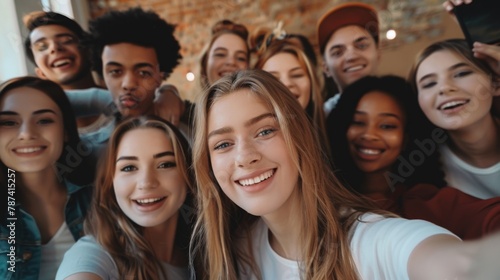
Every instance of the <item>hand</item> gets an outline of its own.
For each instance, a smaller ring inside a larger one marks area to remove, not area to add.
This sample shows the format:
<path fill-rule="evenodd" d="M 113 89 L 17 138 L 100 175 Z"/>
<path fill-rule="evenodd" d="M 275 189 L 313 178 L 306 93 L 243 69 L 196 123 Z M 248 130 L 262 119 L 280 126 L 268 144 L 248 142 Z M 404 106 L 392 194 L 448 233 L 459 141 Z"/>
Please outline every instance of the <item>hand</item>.
<path fill-rule="evenodd" d="M 464 4 L 469 4 L 474 0 L 447 0 L 449 1 L 445 1 L 442 5 L 448 13 L 453 14 L 453 10 L 454 6 L 456 6 L 466 3 Z"/>
<path fill-rule="evenodd" d="M 474 54 L 475 57 L 483 60 L 486 61 L 495 73 L 500 76 L 500 46 L 496 45 L 492 45 L 476 42 L 473 44 L 473 48 L 472 50 Z"/>
<path fill-rule="evenodd" d="M 156 97 L 154 102 L 154 106 L 155 114 L 160 117 L 168 121 L 174 125 L 178 126 L 180 118 L 183 113 L 185 109 L 183 100 L 179 96 L 178 91 L 176 87 L 170 84 L 166 84 L 159 87 L 156 92 Z"/>

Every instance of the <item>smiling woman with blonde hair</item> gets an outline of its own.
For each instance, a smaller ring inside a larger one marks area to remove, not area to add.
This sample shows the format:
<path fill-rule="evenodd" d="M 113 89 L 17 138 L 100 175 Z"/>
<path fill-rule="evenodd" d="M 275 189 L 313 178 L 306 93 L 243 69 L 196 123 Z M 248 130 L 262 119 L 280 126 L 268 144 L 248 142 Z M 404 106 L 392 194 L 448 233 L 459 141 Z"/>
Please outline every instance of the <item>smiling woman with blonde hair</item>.
<path fill-rule="evenodd" d="M 221 79 L 198 98 L 196 116 L 196 133 L 193 154 L 194 167 L 198 185 L 198 218 L 192 245 L 192 254 L 201 254 L 209 279 L 439 279 L 468 276 L 467 279 L 498 273 L 498 266 L 477 261 L 473 257 L 495 259 L 499 257 L 498 243 L 500 235 L 474 243 L 464 243 L 446 230 L 427 222 L 379 215 L 367 201 L 352 194 L 338 182 L 320 151 L 319 142 L 304 111 L 290 94 L 284 94 L 286 88 L 270 74 L 259 69 L 239 72 Z M 482 275 L 469 275 L 472 268 Z"/>

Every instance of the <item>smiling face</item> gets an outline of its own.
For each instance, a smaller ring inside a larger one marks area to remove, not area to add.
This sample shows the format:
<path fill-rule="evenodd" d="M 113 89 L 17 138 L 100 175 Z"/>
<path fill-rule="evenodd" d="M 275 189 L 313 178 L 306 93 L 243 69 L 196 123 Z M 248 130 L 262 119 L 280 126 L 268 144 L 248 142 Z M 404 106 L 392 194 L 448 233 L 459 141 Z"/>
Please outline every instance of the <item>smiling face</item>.
<path fill-rule="evenodd" d="M 280 80 L 288 88 L 299 103 L 304 110 L 309 103 L 311 98 L 311 81 L 306 68 L 300 64 L 298 58 L 290 53 L 281 52 L 269 58 L 263 65 L 262 70 L 267 71 Z"/>
<path fill-rule="evenodd" d="M 64 132 L 62 114 L 58 106 L 44 93 L 36 89 L 25 87 L 19 87 L 6 92 L 0 102 L 0 158 L 3 163 L 10 168 L 22 173 L 35 172 L 53 172 L 53 167 L 55 163 L 61 155 L 64 143 Z"/>
<path fill-rule="evenodd" d="M 393 98 L 382 92 L 375 91 L 366 94 L 361 98 L 357 106 L 355 114 L 347 132 L 347 140 L 349 144 L 349 150 L 356 166 L 363 172 L 368 173 L 389 171 L 392 166 L 403 149 L 404 135 L 404 126 L 405 118 L 400 106 Z"/>
<path fill-rule="evenodd" d="M 450 51 L 437 51 L 422 61 L 417 71 L 416 78 L 419 105 L 429 120 L 437 126 L 447 130 L 457 130 L 466 129 L 474 126 L 478 127 L 481 122 L 491 118 L 490 110 L 492 105 L 493 93 L 494 92 L 491 78 L 470 62 L 461 56 Z"/>
<path fill-rule="evenodd" d="M 290 212 L 292 193 L 296 192 L 298 181 L 298 171 L 293 162 L 291 153 L 287 148 L 282 131 L 271 109 L 254 93 L 247 89 L 242 89 L 219 98 L 212 106 L 208 114 L 208 146 L 212 169 L 216 179 L 222 190 L 234 203 L 252 215 L 263 216 L 281 211 Z"/>
<path fill-rule="evenodd" d="M 153 102 L 155 95 L 155 90 L 160 86 L 162 79 L 162 75 L 159 69 L 159 63 L 154 48 L 144 47 L 128 43 L 120 43 L 105 46 L 102 53 L 103 70 L 103 74 L 106 85 L 113 97 L 114 101 L 123 117 L 132 116 L 139 116 L 153 113 Z"/>
<path fill-rule="evenodd" d="M 171 141 L 162 130 L 155 128 L 140 128 L 126 132 L 118 145 L 114 178 L 113 183 L 116 199 L 123 212 L 135 223 L 144 227 L 152 227 L 164 224 L 171 218 L 177 215 L 179 209 L 185 200 L 187 192 L 187 185 L 183 178 L 179 169 L 176 165 L 176 156 Z"/>
<path fill-rule="evenodd" d="M 366 76 L 375 74 L 380 59 L 380 55 L 375 41 L 368 31 L 356 25 L 352 25 L 340 28 L 333 33 L 325 46 L 325 50 L 323 54 L 323 68 L 326 75 L 333 78 L 338 87 L 342 89 L 359 79 Z"/>
<path fill-rule="evenodd" d="M 213 43 L 208 53 L 208 58 L 206 68 L 208 83 L 211 85 L 225 75 L 230 74 L 238 70 L 243 70 L 248 68 L 248 48 L 245 41 L 237 35 L 228 33 L 219 36 Z"/>
<path fill-rule="evenodd" d="M 37 68 L 36 73 L 41 78 L 53 81 L 64 87 L 76 82 L 83 77 L 89 74 L 90 68 L 85 56 L 79 46 L 79 42 L 75 34 L 65 27 L 58 25 L 46 25 L 35 28 L 30 35 L 31 47 Z"/>

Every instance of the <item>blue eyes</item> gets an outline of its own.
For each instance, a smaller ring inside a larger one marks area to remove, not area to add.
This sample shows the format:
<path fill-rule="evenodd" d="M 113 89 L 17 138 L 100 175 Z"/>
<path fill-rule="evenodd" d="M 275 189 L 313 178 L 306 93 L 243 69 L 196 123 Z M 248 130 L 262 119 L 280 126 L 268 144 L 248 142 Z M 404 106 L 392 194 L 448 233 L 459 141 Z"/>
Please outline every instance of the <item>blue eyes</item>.
<path fill-rule="evenodd" d="M 273 134 L 279 129 L 273 128 L 267 128 L 261 130 L 257 133 L 256 137 L 265 137 L 262 139 L 267 139 L 268 137 L 272 137 Z M 224 142 L 219 142 L 214 146 L 213 150 L 223 150 L 233 145 L 234 144 L 230 142 L 232 141 L 226 141 Z"/>

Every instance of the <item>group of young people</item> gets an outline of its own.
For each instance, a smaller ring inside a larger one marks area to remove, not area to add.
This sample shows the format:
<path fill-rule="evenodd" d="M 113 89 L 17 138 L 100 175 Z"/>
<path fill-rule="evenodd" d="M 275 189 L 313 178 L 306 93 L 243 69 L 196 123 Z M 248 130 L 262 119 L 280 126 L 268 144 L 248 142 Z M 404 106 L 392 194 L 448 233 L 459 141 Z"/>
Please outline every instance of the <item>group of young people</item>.
<path fill-rule="evenodd" d="M 20 77 L 4 82 L 0 87 L 0 183 L 7 194 L 8 170 L 15 170 L 15 205 L 3 208 L 0 241 L 0 275 L 6 279 L 399 279 L 496 279 L 500 273 L 496 260 L 500 257 L 500 175 L 500 121 L 494 105 L 500 88 L 500 47 L 476 43 L 472 51 L 463 39 L 436 42 L 420 52 L 407 79 L 394 76 L 375 77 L 379 59 L 377 10 L 363 3 L 347 3 L 331 8 L 318 22 L 317 34 L 324 75 L 332 79 L 341 92 L 325 103 L 322 80 L 311 44 L 302 36 L 279 31 L 249 34 L 245 26 L 224 19 L 212 28 L 212 37 L 200 60 L 203 90 L 193 103 L 181 100 L 174 85 L 161 85 L 181 59 L 180 46 L 173 35 L 175 27 L 153 12 L 138 8 L 110 12 L 90 22 L 88 34 L 67 17 L 51 12 L 38 12 L 27 18 L 26 52 L 36 66 L 37 77 Z M 107 89 L 100 88 L 93 80 L 91 66 L 100 75 Z M 11 221 L 15 221 L 14 236 L 11 230 Z"/>

